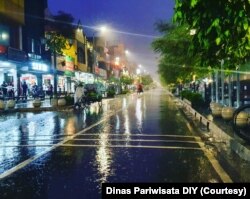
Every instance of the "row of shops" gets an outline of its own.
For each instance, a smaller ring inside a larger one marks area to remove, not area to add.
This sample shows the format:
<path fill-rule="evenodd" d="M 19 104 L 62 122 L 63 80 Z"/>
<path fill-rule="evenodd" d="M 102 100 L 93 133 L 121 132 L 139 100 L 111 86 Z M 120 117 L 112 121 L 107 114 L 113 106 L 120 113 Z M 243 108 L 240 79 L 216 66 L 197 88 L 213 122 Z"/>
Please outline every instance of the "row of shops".
<path fill-rule="evenodd" d="M 79 81 L 86 83 L 86 84 L 95 82 L 95 78 L 93 74 L 77 71 L 68 73 L 65 71 L 58 70 L 55 72 L 50 65 L 51 64 L 38 60 L 27 60 L 27 58 L 23 51 L 16 50 L 8 54 L 7 60 L 4 56 L 0 58 L 0 82 L 1 86 L 4 82 L 12 86 L 16 97 L 22 95 L 22 85 L 24 80 L 28 86 L 29 91 L 33 85 L 37 85 L 38 87 L 42 88 L 43 91 L 47 91 L 50 84 L 54 87 L 54 81 L 55 75 L 57 78 L 57 91 L 62 92 L 73 93 L 75 88 L 75 82 Z"/>
<path fill-rule="evenodd" d="M 32 54 L 27 54 L 23 51 L 16 49 L 10 47 L 4 48 L 0 46 L 0 85 L 3 85 L 4 81 L 6 85 L 11 85 L 15 96 L 23 96 L 23 91 L 22 86 L 25 81 L 28 88 L 28 94 L 30 90 L 31 92 L 33 86 L 36 85 L 40 88 L 38 89 L 45 92 L 51 89 L 51 84 L 54 90 L 55 81 L 54 80 L 56 76 L 57 80 L 57 93 L 75 93 L 75 83 L 80 81 L 86 84 L 92 84 L 97 81 L 102 83 L 105 87 L 107 86 L 105 80 L 108 79 L 108 71 L 100 63 L 100 66 L 96 66 L 95 69 L 94 74 L 75 70 L 74 59 L 67 56 L 63 57 L 64 58 L 57 57 L 57 70 L 55 71 L 49 62 L 44 61 L 41 56 Z M 113 69 L 111 75 L 116 78 L 120 77 L 119 76 L 119 70 Z"/>

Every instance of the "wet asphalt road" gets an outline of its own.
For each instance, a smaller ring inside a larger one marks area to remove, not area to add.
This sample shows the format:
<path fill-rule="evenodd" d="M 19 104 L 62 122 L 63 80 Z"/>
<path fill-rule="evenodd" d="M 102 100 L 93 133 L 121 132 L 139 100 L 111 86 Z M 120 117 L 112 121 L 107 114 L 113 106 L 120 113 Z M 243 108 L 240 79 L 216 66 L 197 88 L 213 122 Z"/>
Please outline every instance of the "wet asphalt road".
<path fill-rule="evenodd" d="M 137 94 L 104 101 L 102 107 L 94 104 L 87 110 L 76 114 L 70 110 L 62 112 L 16 113 L 0 117 L 0 198 L 28 198 L 41 199 L 50 198 L 57 199 L 72 198 L 101 198 L 101 183 L 106 182 L 223 182 L 222 178 L 201 147 L 198 137 L 190 131 L 186 121 L 173 102 L 163 90 L 154 90 L 139 96 Z"/>

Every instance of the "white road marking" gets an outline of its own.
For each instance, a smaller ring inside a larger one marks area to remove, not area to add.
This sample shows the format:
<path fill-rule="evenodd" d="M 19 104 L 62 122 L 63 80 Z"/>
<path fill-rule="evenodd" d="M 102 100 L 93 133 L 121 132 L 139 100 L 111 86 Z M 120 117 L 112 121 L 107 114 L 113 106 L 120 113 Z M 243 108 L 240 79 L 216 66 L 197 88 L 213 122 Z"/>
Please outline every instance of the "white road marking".
<path fill-rule="evenodd" d="M 141 148 L 158 149 L 176 149 L 193 150 L 201 150 L 201 148 L 197 147 L 183 147 L 179 146 L 181 147 L 175 146 L 153 146 L 137 145 L 107 145 L 104 147 L 113 148 Z M 61 146 L 66 147 L 103 147 L 103 145 L 84 145 L 78 144 L 80 145 L 74 144 L 64 144 Z"/>
<path fill-rule="evenodd" d="M 108 144 L 104 146 L 110 148 L 141 148 L 158 149 L 177 149 L 194 150 L 203 150 L 199 147 L 192 147 L 174 146 L 158 146 L 152 145 L 154 146 L 146 145 L 126 145 L 128 144 L 122 145 L 108 145 Z M 58 146 L 63 147 L 103 147 L 103 145 L 93 144 L 61 144 Z M 56 145 L 50 144 L 41 144 L 39 145 L 19 145 L 14 147 L 51 147 L 52 147 Z M 32 162 L 34 160 L 38 158 L 30 158 L 28 163 Z M 47 152 L 49 152 L 50 150 L 51 152 L 51 148 L 49 148 Z M 43 154 L 46 153 L 46 152 L 43 152 Z M 27 160 L 23 162 L 23 163 L 27 161 Z M 55 148 L 58 147 L 57 145 Z M 35 155 L 34 157 L 36 157 Z"/>
<path fill-rule="evenodd" d="M 26 160 L 20 163 L 14 167 L 10 168 L 12 169 L 7 170 L 1 174 L 0 175 L 0 180 L 12 174 L 17 171 L 26 166 L 43 155 L 51 151 L 60 146 L 66 142 L 73 139 L 75 137 L 79 135 L 102 123 L 105 121 L 117 112 L 117 111 L 111 111 L 114 112 L 109 114 L 101 120 L 94 124 L 86 128 L 71 136 L 71 137 L 64 140 L 63 141 L 53 145 L 51 145 L 51 148 L 47 149 L 43 152 Z M 119 109 L 121 110 L 117 110 L 120 111 L 123 109 Z M 36 146 L 38 145 L 33 145 Z"/>
<path fill-rule="evenodd" d="M 106 135 L 115 136 L 143 136 L 141 137 L 146 136 L 144 137 L 148 136 L 151 137 L 149 136 L 156 137 L 173 137 L 188 138 L 195 138 L 199 136 L 192 136 L 178 135 L 162 134 L 135 134 L 131 133 L 121 134 L 116 133 L 118 134 L 108 134 Z M 99 134 L 89 134 L 85 133 L 87 134 L 81 134 L 85 136 L 86 135 L 101 135 Z"/>
<path fill-rule="evenodd" d="M 216 172 L 220 177 L 223 182 L 226 183 L 231 183 L 233 182 L 229 175 L 227 173 L 222 167 L 218 161 L 216 159 L 213 154 L 204 147 L 204 143 L 203 145 L 201 141 L 200 143 L 200 138 L 196 138 L 197 142 L 199 145 L 201 149 L 204 153 L 205 155 L 208 159 Z M 189 123 L 187 123 L 187 126 L 192 133 L 193 131 L 193 129 Z"/>
<path fill-rule="evenodd" d="M 190 141 L 172 140 L 151 140 L 133 139 L 105 139 L 106 142 L 107 141 L 115 142 L 113 141 L 126 142 L 157 142 L 174 143 L 181 143 L 194 144 L 198 144 L 199 141 Z M 18 145 L 1 145 L 0 147 L 37 147 L 52 146 L 56 144 L 26 144 L 22 145 L 20 144 Z M 104 139 L 73 139 L 73 141 L 103 141 Z M 43 141 L 45 140 L 40 140 Z M 60 146 L 62 146 L 61 144 Z"/>
<path fill-rule="evenodd" d="M 104 140 L 111 141 L 131 141 L 140 142 L 138 141 L 147 142 L 172 142 L 189 143 L 197 143 L 197 141 L 193 141 L 183 140 L 185 141 L 180 140 L 170 139 L 171 140 L 165 139 L 160 139 L 154 140 L 150 139 L 150 140 L 142 138 L 134 139 L 128 138 L 125 138 L 121 139 L 106 139 Z M 61 138 L 57 139 L 36 139 L 20 140 L 16 140 L 6 142 L 8 143 L 16 143 L 17 141 L 20 142 L 39 142 L 58 141 L 62 140 L 62 142 L 64 138 Z M 97 138 L 74 138 L 75 142 L 76 140 L 81 141 L 96 141 L 101 140 L 103 139 Z M 19 146 L 17 145 L 11 145 L 5 144 L 7 145 L 0 145 L 0 147 Z M 99 136 L 101 135 L 100 133 Z M 130 137 L 132 137 L 131 135 Z M 19 145 L 21 145 L 20 143 Z M 195 140 L 195 137 L 194 138 Z"/>

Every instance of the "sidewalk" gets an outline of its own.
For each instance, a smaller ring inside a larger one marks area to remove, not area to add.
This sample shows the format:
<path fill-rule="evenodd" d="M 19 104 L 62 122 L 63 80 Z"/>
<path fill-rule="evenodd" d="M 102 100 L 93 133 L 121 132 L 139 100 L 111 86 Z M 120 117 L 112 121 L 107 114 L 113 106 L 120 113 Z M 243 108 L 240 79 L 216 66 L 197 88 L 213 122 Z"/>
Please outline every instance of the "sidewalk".
<path fill-rule="evenodd" d="M 1 110 L 0 108 L 0 114 L 14 113 L 17 112 L 32 112 L 49 111 L 60 111 L 69 110 L 73 109 L 73 105 L 64 106 L 60 106 L 52 107 L 49 98 L 45 98 L 44 100 L 41 100 L 42 103 L 40 107 L 33 107 L 33 100 L 35 99 L 29 99 L 25 102 L 20 101 L 16 103 L 15 107 L 11 109 L 6 108 L 6 105 L 7 101 L 5 101 L 5 110 Z M 107 100 L 114 99 L 118 97 L 123 96 L 124 95 L 118 95 L 113 98 L 110 98 L 106 97 L 101 100 Z"/>
<path fill-rule="evenodd" d="M 243 140 L 237 136 L 234 132 L 230 123 L 231 122 L 227 122 L 220 118 L 213 118 L 209 112 L 204 113 L 200 113 L 196 110 L 191 107 L 191 106 L 180 99 L 173 96 L 181 109 L 182 109 L 185 114 L 190 120 L 194 122 L 195 126 L 199 128 L 201 131 L 201 135 L 205 140 L 205 144 L 209 145 L 214 146 L 221 152 L 225 153 L 229 153 L 229 150 L 231 150 L 238 154 L 240 158 L 246 161 L 250 162 L 250 146 Z"/>
<path fill-rule="evenodd" d="M 0 110 L 0 114 L 8 113 L 19 112 L 31 112 L 48 111 L 55 111 L 59 110 L 68 109 L 72 107 L 73 106 L 62 106 L 52 107 L 50 103 L 50 99 L 46 98 L 47 99 L 41 100 L 42 103 L 40 107 L 33 107 L 33 99 L 30 99 L 25 102 L 20 102 L 16 103 L 15 107 L 11 109 L 5 108 L 5 110 Z"/>

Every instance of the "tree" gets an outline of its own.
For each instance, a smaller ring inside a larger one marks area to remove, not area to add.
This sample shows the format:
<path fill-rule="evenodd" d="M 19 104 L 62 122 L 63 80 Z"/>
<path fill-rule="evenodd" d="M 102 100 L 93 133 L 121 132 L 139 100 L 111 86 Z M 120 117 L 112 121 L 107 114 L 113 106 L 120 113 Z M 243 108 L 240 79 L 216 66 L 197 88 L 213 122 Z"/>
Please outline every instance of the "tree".
<path fill-rule="evenodd" d="M 141 77 L 141 81 L 143 85 L 149 85 L 153 83 L 153 80 L 151 76 L 149 75 L 142 75 Z"/>
<path fill-rule="evenodd" d="M 250 19 L 249 15 L 250 11 L 250 5 L 249 0 L 211 0 L 207 1 L 201 0 L 176 0 L 175 8 L 174 21 L 179 24 L 188 24 L 188 29 L 195 31 L 189 50 L 195 55 L 200 55 L 201 59 L 201 65 L 214 67 L 219 66 L 219 61 L 226 58 L 231 60 L 226 66 L 235 70 L 235 66 L 246 62 L 250 55 Z"/>
<path fill-rule="evenodd" d="M 160 53 L 160 61 L 158 66 L 159 68 L 158 72 L 162 78 L 161 78 L 165 83 L 169 84 L 173 83 L 175 84 L 187 81 L 191 81 L 195 73 L 196 76 L 200 76 L 205 72 L 199 66 L 200 60 L 198 56 L 192 56 L 189 51 L 187 47 L 191 45 L 192 39 L 192 35 L 189 34 L 188 25 L 171 25 L 167 23 L 161 21 L 156 24 L 157 29 L 164 34 L 162 37 L 155 39 L 152 43 L 152 47 L 156 53 Z"/>
<path fill-rule="evenodd" d="M 132 84 L 134 80 L 132 80 L 134 79 L 127 75 L 122 75 L 120 78 L 120 82 L 125 85 L 127 86 L 128 85 Z"/>
<path fill-rule="evenodd" d="M 51 52 L 55 52 L 58 54 L 62 54 L 64 49 L 66 49 L 68 45 L 68 40 L 66 39 L 70 39 L 74 38 L 74 30 L 75 28 L 73 23 L 74 21 L 74 17 L 70 14 L 66 13 L 62 11 L 59 11 L 57 15 L 53 16 L 52 19 L 51 19 L 47 21 L 46 30 L 47 39 L 46 42 L 47 45 L 51 51 Z"/>

